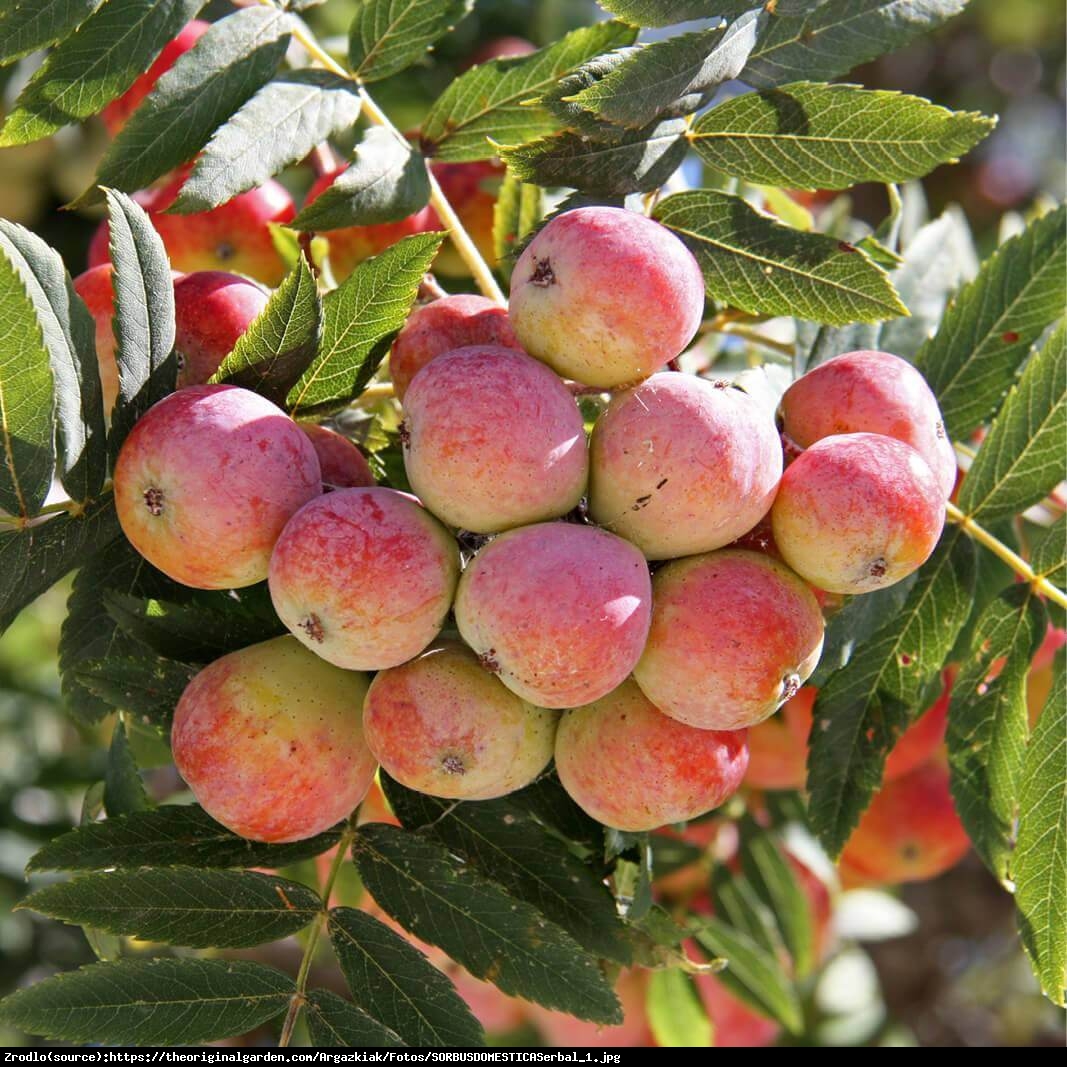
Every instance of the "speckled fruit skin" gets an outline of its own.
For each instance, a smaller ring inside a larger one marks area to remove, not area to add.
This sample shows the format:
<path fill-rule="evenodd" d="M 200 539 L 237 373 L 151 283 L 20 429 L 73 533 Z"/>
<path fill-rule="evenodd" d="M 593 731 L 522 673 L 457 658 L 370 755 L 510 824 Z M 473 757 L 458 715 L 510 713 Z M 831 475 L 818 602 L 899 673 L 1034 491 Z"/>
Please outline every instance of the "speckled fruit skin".
<path fill-rule="evenodd" d="M 144 99 L 151 91 L 161 76 L 172 67 L 185 52 L 189 51 L 210 27 L 210 23 L 195 18 L 185 26 L 178 35 L 165 46 L 147 71 L 135 80 L 128 90 L 101 110 L 100 116 L 110 134 L 115 136 Z"/>
<path fill-rule="evenodd" d="M 165 212 L 175 200 L 186 175 L 184 168 L 160 187 L 146 191 L 136 198 L 148 212 L 153 225 L 162 239 L 173 269 L 184 272 L 220 270 L 246 275 L 270 286 L 279 285 L 286 273 L 286 267 L 274 247 L 268 223 L 288 223 L 295 215 L 292 198 L 281 184 L 271 179 L 212 210 L 189 214 L 169 214 Z M 108 230 L 105 220 L 94 236 L 89 249 L 89 265 L 94 266 L 108 261 Z"/>
<path fill-rule="evenodd" d="M 775 542 L 784 560 L 811 584 L 832 593 L 859 594 L 890 586 L 908 576 L 929 558 L 941 534 L 945 517 L 945 499 L 935 475 L 919 454 L 908 445 L 880 434 L 857 433 L 827 437 L 817 442 L 786 468 L 770 515 Z"/>
<path fill-rule="evenodd" d="M 893 885 L 933 878 L 955 865 L 968 851 L 970 842 L 954 808 L 949 786 L 949 770 L 943 762 L 929 761 L 903 776 L 885 784 L 876 795 L 843 850 L 838 864 L 847 885 Z"/>
<path fill-rule="evenodd" d="M 273 605 L 283 623 L 306 646 L 333 664 L 350 669 L 380 670 L 403 663 L 424 650 L 437 635 L 449 611 L 459 572 L 459 549 L 446 530 L 412 497 L 384 487 L 341 489 L 315 499 L 294 515 L 280 535 L 270 563 L 269 584 Z"/>
<path fill-rule="evenodd" d="M 458 216 L 463 227 L 488 265 L 495 269 L 498 264 L 493 231 L 495 207 L 506 171 L 504 166 L 496 160 L 432 164 L 431 169 L 445 197 Z M 439 275 L 451 278 L 470 278 L 470 270 L 451 240 L 446 240 L 434 261 L 433 270 Z M 436 229 L 446 229 L 437 219 Z"/>
<path fill-rule="evenodd" d="M 786 390 L 780 407 L 784 431 L 791 440 L 804 449 L 831 435 L 867 432 L 889 436 L 912 446 L 926 461 L 937 478 L 946 500 L 954 488 L 957 467 L 954 450 L 945 430 L 937 401 L 922 375 L 911 363 L 887 352 L 860 350 L 834 357 L 803 375 Z"/>
<path fill-rule="evenodd" d="M 390 374 L 397 397 L 402 400 L 414 375 L 433 359 L 452 350 L 474 345 L 489 345 L 521 350 L 510 325 L 506 310 L 485 297 L 471 294 L 449 295 L 414 309 L 392 345 L 389 361 Z"/>
<path fill-rule="evenodd" d="M 499 346 L 479 345 L 455 350 L 434 359 L 415 375 L 404 397 L 404 464 L 412 489 L 433 513 L 450 526 L 481 533 L 492 533 L 561 516 L 576 507 L 587 485 L 588 451 L 582 417 L 572 395 L 554 373 L 521 352 Z"/>
<path fill-rule="evenodd" d="M 694 818 L 719 806 L 738 789 L 749 760 L 745 730 L 719 731 L 694 729 L 660 713 L 633 681 L 629 680 L 593 704 L 563 713 L 557 734 L 555 755 L 557 772 L 568 795 L 590 816 L 605 825 L 624 831 L 639 832 Z"/>
<path fill-rule="evenodd" d="M 408 236 L 441 229 L 440 223 L 435 211 L 428 205 L 419 211 L 396 222 L 341 228 L 322 232 L 329 242 L 329 264 L 335 279 L 339 282 L 347 278 L 359 264 Z M 311 187 L 305 200 L 305 207 L 310 204 L 327 189 L 346 168 L 341 167 L 317 178 Z"/>
<path fill-rule="evenodd" d="M 113 409 L 119 392 L 118 372 L 115 354 L 116 342 L 113 330 L 114 298 L 111 276 L 112 265 L 108 262 L 89 269 L 73 279 L 74 288 L 87 307 L 95 322 L 95 342 L 105 413 L 109 415 Z"/>
<path fill-rule="evenodd" d="M 147 560 L 176 581 L 199 589 L 237 588 L 257 583 L 267 577 L 270 555 L 283 526 L 300 507 L 321 492 L 321 475 L 314 449 L 295 423 L 268 400 L 241 388 L 218 385 L 183 388 L 158 402 L 137 422 L 122 445 L 114 471 L 115 502 L 120 523 L 129 541 Z"/>
<path fill-rule="evenodd" d="M 663 372 L 614 399 L 594 427 L 590 444 L 590 514 L 595 521 L 638 546 L 649 560 L 669 559 L 710 551 L 730 543 L 753 527 L 770 508 L 782 473 L 782 447 L 773 419 L 753 398 L 723 382 L 713 382 L 683 373 Z"/>
<path fill-rule="evenodd" d="M 312 443 L 319 460 L 324 491 L 345 488 L 371 487 L 377 484 L 366 460 L 358 448 L 345 436 L 328 428 L 305 422 L 299 426 Z"/>
<path fill-rule="evenodd" d="M 647 644 L 633 675 L 654 706 L 680 722 L 705 729 L 734 731 L 763 721 L 796 692 L 817 665 L 823 642 L 823 618 L 816 598 L 800 578 L 778 561 L 754 552 L 728 549 L 668 563 L 653 578 L 653 616 Z"/>
<path fill-rule="evenodd" d="M 331 667 L 287 635 L 226 655 L 203 669 L 188 685 L 175 710 L 171 738 L 175 764 L 200 804 L 211 816 L 244 838 L 267 842 L 291 842 L 314 836 L 346 817 L 364 797 L 374 779 L 376 763 L 363 738 L 360 707 L 368 687 L 365 676 Z"/>
<path fill-rule="evenodd" d="M 176 336 L 175 346 L 180 358 L 179 387 L 206 383 L 269 301 L 269 294 L 264 288 L 238 275 L 220 271 L 198 271 L 185 275 L 174 284 Z"/>
<path fill-rule="evenodd" d="M 552 759 L 558 714 L 523 701 L 480 665 L 477 655 L 457 642 L 445 642 L 408 662 L 376 674 L 364 704 L 364 731 L 369 747 L 386 771 L 403 785 L 418 792 L 442 798 L 473 800 L 499 797 L 530 784 Z"/>
<path fill-rule="evenodd" d="M 512 276 L 509 314 L 517 337 L 526 350 L 564 376 L 593 387 L 614 388 L 636 384 L 681 353 L 699 328 L 704 306 L 704 285 L 701 271 L 690 251 L 667 229 L 644 216 L 618 208 L 588 207 L 565 212 L 543 227 L 519 258 Z"/>
<path fill-rule="evenodd" d="M 807 776 L 808 741 L 813 719 L 812 711 L 817 692 L 814 687 L 805 686 L 782 706 L 778 714 L 752 727 L 749 732 L 750 759 L 744 783 L 749 787 L 766 790 L 799 790 L 805 787 Z"/>
<path fill-rule="evenodd" d="M 486 545 L 466 568 L 459 583 L 454 610 L 460 634 L 505 685 L 527 701 L 540 707 L 569 708 L 591 703 L 618 687 L 634 668 L 648 634 L 651 605 L 651 586 L 646 562 L 634 547 L 613 535 L 591 527 L 562 523 L 547 523 L 526 527 L 501 535 Z"/>

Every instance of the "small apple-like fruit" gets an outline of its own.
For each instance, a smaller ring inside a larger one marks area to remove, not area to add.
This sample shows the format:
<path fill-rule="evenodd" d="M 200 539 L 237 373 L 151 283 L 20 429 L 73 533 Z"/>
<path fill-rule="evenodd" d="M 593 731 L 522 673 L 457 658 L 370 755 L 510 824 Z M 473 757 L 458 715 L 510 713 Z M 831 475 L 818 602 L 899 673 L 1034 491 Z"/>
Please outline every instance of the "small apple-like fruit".
<path fill-rule="evenodd" d="M 494 237 L 494 215 L 501 184 L 506 172 L 504 166 L 494 160 L 431 164 L 431 171 L 438 182 L 445 198 L 456 213 L 464 229 L 489 267 L 494 269 L 497 265 Z M 470 277 L 470 270 L 451 240 L 445 242 L 434 261 L 433 268 L 435 273 L 452 278 Z"/>
<path fill-rule="evenodd" d="M 377 765 L 364 740 L 359 708 L 369 685 L 362 674 L 340 670 L 312 654 L 287 635 L 236 651 L 208 665 L 193 678 L 176 706 L 171 734 L 175 765 L 206 812 L 234 832 L 251 840 L 280 843 L 301 840 L 323 832 L 344 818 L 358 805 L 373 781 Z"/>
<path fill-rule="evenodd" d="M 337 432 L 322 426 L 306 423 L 299 426 L 311 441 L 319 460 L 324 492 L 337 489 L 369 487 L 377 484 L 366 459 L 360 451 L 348 438 Z"/>
<path fill-rule="evenodd" d="M 122 445 L 114 470 L 114 501 L 123 531 L 140 554 L 174 580 L 196 588 L 221 589 L 245 587 L 265 579 L 273 546 L 293 513 L 321 492 L 321 474 L 314 448 L 295 423 L 271 402 L 245 389 L 222 384 L 181 389 L 155 404 L 132 428 Z"/>

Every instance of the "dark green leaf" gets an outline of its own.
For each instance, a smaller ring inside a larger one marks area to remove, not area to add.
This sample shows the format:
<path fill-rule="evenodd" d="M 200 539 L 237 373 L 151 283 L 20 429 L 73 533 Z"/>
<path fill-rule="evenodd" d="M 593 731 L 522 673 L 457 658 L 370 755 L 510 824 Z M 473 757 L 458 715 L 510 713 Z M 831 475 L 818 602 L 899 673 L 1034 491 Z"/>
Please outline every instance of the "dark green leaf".
<path fill-rule="evenodd" d="M 515 144 L 556 131 L 558 121 L 544 108 L 527 103 L 555 85 L 560 78 L 594 56 L 617 47 L 632 44 L 637 31 L 619 22 L 606 22 L 572 31 L 559 41 L 528 56 L 494 60 L 471 69 L 452 82 L 430 110 L 423 123 L 421 137 L 425 154 L 452 161 L 487 159 L 497 154 L 489 138 L 498 143 Z"/>
<path fill-rule="evenodd" d="M 32 857 L 27 867 L 28 872 L 51 870 L 71 871 L 122 868 L 189 866 L 209 868 L 246 867 L 278 868 L 325 852 L 340 840 L 340 831 L 332 830 L 312 838 L 290 844 L 274 845 L 249 841 L 222 827 L 196 805 L 165 805 L 152 811 L 136 813 L 80 827 L 50 841 Z"/>
<path fill-rule="evenodd" d="M 1063 311 L 1063 278 L 1067 256 L 1067 209 L 1062 206 L 1031 223 L 1023 232 L 1005 242 L 983 265 L 977 277 L 962 289 L 947 310 L 938 331 L 920 350 L 915 361 L 937 396 L 950 437 L 964 439 L 995 410 L 1014 380 L 1016 370 L 1034 341 Z"/>
<path fill-rule="evenodd" d="M 1031 659 L 1045 636 L 1048 619 L 1044 607 L 1026 586 L 1018 585 L 1007 590 L 983 612 L 974 629 L 971 646 L 953 686 L 947 735 L 953 797 L 961 820 L 978 853 L 998 878 L 1006 879 L 1028 730 L 1026 696 L 1026 681 Z"/>
<path fill-rule="evenodd" d="M 104 0 L 33 0 L 23 3 L 12 0 L 12 6 L 0 15 L 0 65 L 4 65 L 64 38 L 96 10 Z"/>
<path fill-rule="evenodd" d="M 0 1003 L 0 1020 L 22 1031 L 71 1042 L 118 1045 L 182 1045 L 195 1044 L 245 1033 L 271 1019 L 286 1008 L 295 988 L 291 978 L 272 968 L 251 961 L 188 959 L 123 960 L 96 964 L 49 978 L 13 994 Z"/>
<path fill-rule="evenodd" d="M 1062 588 L 1067 584 L 1067 516 L 1062 516 L 1039 538 L 1034 541 L 1031 559 L 1031 564 L 1035 572 L 1045 577 L 1054 584 Z"/>
<path fill-rule="evenodd" d="M 494 222 L 493 229 L 494 251 L 499 262 L 504 263 L 520 243 L 541 219 L 544 212 L 543 192 L 538 186 L 523 183 L 509 172 L 503 180 L 494 209 Z"/>
<path fill-rule="evenodd" d="M 477 978 L 491 981 L 504 991 L 599 1023 L 614 1024 L 623 1020 L 618 1001 L 593 958 L 582 951 L 568 935 L 527 904 L 517 900 L 452 857 L 444 847 L 421 837 L 381 823 L 362 827 L 353 848 L 353 856 L 365 884 L 377 903 L 408 931 L 444 950 Z"/>
<path fill-rule="evenodd" d="M 286 937 L 307 925 L 322 910 L 318 895 L 302 884 L 254 871 L 224 871 L 176 867 L 90 874 L 45 887 L 25 899 L 20 906 L 70 923 L 92 926 L 115 934 L 174 945 L 194 947 L 240 948 L 263 944 Z"/>
<path fill-rule="evenodd" d="M 314 1047 L 375 1048 L 406 1047 L 398 1036 L 359 1008 L 333 993 L 325 990 L 311 990 L 305 1010 L 310 1037 Z"/>
<path fill-rule="evenodd" d="M 749 816 L 743 821 L 740 855 L 742 869 L 753 889 L 775 918 L 783 940 L 793 960 L 795 974 L 801 979 L 809 974 L 815 964 L 814 937 L 811 908 L 807 895 L 787 857 L 773 835 L 761 827 Z"/>
<path fill-rule="evenodd" d="M 335 290 L 327 294 L 323 301 L 323 333 L 317 356 L 289 392 L 286 402 L 292 411 L 310 410 L 318 406 L 347 401 L 361 393 L 376 372 L 387 351 L 386 345 L 405 321 L 417 294 L 418 288 L 440 245 L 443 234 L 431 232 L 406 237 L 380 254 L 364 262 Z"/>
<path fill-rule="evenodd" d="M 352 995 L 359 1007 L 409 1045 L 449 1047 L 479 1046 L 484 1044 L 484 1032 L 449 979 L 407 940 L 364 911 L 350 908 L 333 908 L 329 915 L 330 938 Z"/>
<path fill-rule="evenodd" d="M 41 139 L 72 123 L 95 114 L 129 87 L 162 49 L 202 7 L 205 0 L 109 0 L 87 19 L 74 34 L 64 39 L 52 52 L 23 89 L 0 131 L 0 148 Z"/>
<path fill-rule="evenodd" d="M 1061 481 L 1064 471 L 1064 457 L 1067 452 L 1067 325 L 1061 324 L 1028 363 L 1018 384 L 1007 397 L 961 486 L 958 505 L 966 514 L 984 522 L 1020 513 L 1039 501 Z"/>
<path fill-rule="evenodd" d="M 16 269 L 34 305 L 44 344 L 49 354 L 55 394 L 56 431 L 59 454 L 58 475 L 73 500 L 85 502 L 100 493 L 107 473 L 107 456 L 100 376 L 95 352 L 94 321 L 72 286 L 72 281 L 58 253 L 28 229 L 0 219 L 0 251 Z M 44 400 L 39 415 L 44 416 L 48 406 Z M 25 356 L 36 356 L 31 346 Z M 26 361 L 36 368 L 35 358 Z"/>
<path fill-rule="evenodd" d="M 623 127 L 600 117 L 577 102 L 580 96 L 627 62 L 641 50 L 639 46 L 620 48 L 595 56 L 561 78 L 533 101 L 552 115 L 560 128 L 597 140 L 603 138 L 609 141 L 622 135 Z"/>
<path fill-rule="evenodd" d="M 785 947 L 776 924 L 774 915 L 757 893 L 747 878 L 720 864 L 712 871 L 711 890 L 714 913 L 737 933 L 746 937 L 770 957 L 777 960 L 785 958 Z"/>
<path fill-rule="evenodd" d="M 248 388 L 280 405 L 314 358 L 318 350 L 322 329 L 322 310 L 315 279 L 305 258 L 301 255 L 292 271 L 272 294 L 266 306 L 239 339 L 233 351 L 222 361 L 211 380 Z"/>
<path fill-rule="evenodd" d="M 281 73 L 252 96 L 212 137 L 202 152 L 170 210 L 182 213 L 205 211 L 221 205 L 242 192 L 263 184 L 286 166 L 304 158 L 319 143 L 352 127 L 360 116 L 361 100 L 352 81 L 330 72 L 313 68 Z"/>
<path fill-rule="evenodd" d="M 175 335 L 174 296 L 170 265 L 164 246 L 143 208 L 119 191 L 107 190 L 112 278 L 115 310 L 113 324 L 116 340 L 115 356 L 119 374 L 119 394 L 113 415 L 109 444 L 114 457 L 133 424 L 156 402 L 175 390 L 178 363 L 173 351 Z"/>
<path fill-rule="evenodd" d="M 650 977 L 645 1005 L 651 1030 L 659 1047 L 712 1047 L 714 1028 L 691 979 L 678 968 L 653 971 Z"/>
<path fill-rule="evenodd" d="M 898 49 L 939 27 L 962 10 L 968 0 L 829 0 L 825 3 L 778 5 L 781 13 L 772 12 L 767 26 L 740 77 L 755 88 L 772 88 L 797 79 L 831 80 L 878 56 Z"/>
<path fill-rule="evenodd" d="M 81 515 L 64 514 L 41 523 L 7 533 L 0 533 L 0 632 L 7 628 L 22 609 L 75 567 L 87 561 L 93 554 L 113 541 L 121 533 L 111 496 L 89 504 Z"/>
<path fill-rule="evenodd" d="M 753 6 L 755 0 L 675 0 L 597 0 L 603 9 L 636 26 L 647 27 L 664 27 L 687 21 L 706 18 L 712 15 L 723 17 L 733 17 Z"/>
<path fill-rule="evenodd" d="M 792 1033 L 800 1033 L 803 1026 L 801 1007 L 794 984 L 788 979 L 775 959 L 747 936 L 731 928 L 717 918 L 702 919 L 695 938 L 714 957 L 727 959 L 729 965 L 718 977 L 733 993 L 756 1010 L 777 1020 Z"/>
<path fill-rule="evenodd" d="M 50 489 L 55 461 L 53 377 L 48 348 L 30 287 L 19 269 L 20 255 L 6 240 L 0 239 L 0 446 L 0 507 L 9 514 L 29 517 L 37 514 Z"/>
<path fill-rule="evenodd" d="M 688 149 L 687 126 L 684 119 L 671 119 L 638 131 L 620 132 L 616 138 L 594 140 L 566 131 L 513 147 L 500 147 L 500 156 L 519 179 L 543 186 L 570 186 L 592 195 L 610 196 L 651 191 L 664 184 L 682 162 Z"/>
<path fill-rule="evenodd" d="M 73 669 L 78 683 L 115 709 L 128 712 L 142 722 L 153 725 L 164 731 L 169 730 L 174 709 L 188 683 L 197 672 L 198 667 L 156 655 L 147 651 L 142 654 L 123 657 L 114 655 L 105 659 L 83 661 Z"/>
<path fill-rule="evenodd" d="M 534 906 L 573 937 L 586 950 L 624 965 L 631 963 L 632 953 L 612 898 L 601 878 L 573 855 L 564 843 L 544 830 L 520 805 L 512 803 L 509 797 L 477 803 L 451 803 L 404 789 L 383 774 L 383 785 L 392 808 L 406 828 L 429 835 L 518 898 Z"/>
<path fill-rule="evenodd" d="M 707 112 L 693 129 L 693 147 L 705 162 L 719 170 L 755 183 L 804 189 L 842 189 L 867 181 L 897 182 L 926 175 L 937 166 L 966 153 L 988 134 L 996 122 L 977 113 L 951 112 L 922 99 L 893 92 L 869 91 L 852 85 L 830 85 L 801 82 L 778 89 L 734 97 Z"/>
<path fill-rule="evenodd" d="M 369 83 L 397 74 L 421 59 L 439 37 L 450 31 L 474 7 L 474 0 L 358 0 L 355 15 L 349 30 L 349 60 L 353 71 L 363 81 Z"/>
<path fill-rule="evenodd" d="M 354 162 L 333 181 L 331 185 L 301 211 L 290 225 L 297 230 L 318 231 L 399 221 L 422 209 L 429 202 L 430 186 L 425 161 L 420 154 L 383 127 L 370 127 L 356 147 Z"/>
<path fill-rule="evenodd" d="M 604 77 L 570 98 L 577 105 L 609 121 L 628 127 L 644 127 L 667 112 L 685 113 L 696 109 L 703 96 L 721 84 L 738 76 L 755 44 L 758 32 L 767 16 L 758 8 L 748 12 L 727 28 L 721 27 L 679 35 L 655 42 L 640 49 Z"/>
<path fill-rule="evenodd" d="M 922 689 L 943 665 L 958 633 L 969 617 L 974 578 L 974 545 L 957 527 L 946 533 L 936 551 L 921 571 L 899 615 L 888 620 L 875 636 L 857 651 L 844 669 L 832 675 L 816 699 L 808 765 L 809 809 L 812 828 L 831 856 L 838 855 L 880 784 L 887 753 L 921 707 Z"/>
<path fill-rule="evenodd" d="M 702 268 L 710 297 L 752 313 L 795 316 L 829 324 L 876 321 L 906 313 L 885 273 L 875 266 L 861 251 L 825 235 L 795 231 L 757 211 L 740 198 L 708 190 L 674 194 L 659 203 L 653 217 L 676 232 L 690 246 Z"/>
<path fill-rule="evenodd" d="M 1025 948 L 1047 996 L 1062 1007 L 1064 1003 L 1064 976 L 1067 965 L 1067 921 L 1062 903 L 1067 899 L 1067 714 L 1064 655 L 1057 657 L 1053 686 L 1026 750 L 1019 799 L 1019 822 L 1017 842 L 1011 865 L 1020 931 Z"/>
<path fill-rule="evenodd" d="M 115 725 L 109 750 L 107 767 L 105 776 L 104 805 L 108 815 L 114 817 L 148 809 L 151 805 L 144 788 L 137 765 L 130 748 L 124 723 L 120 718 Z"/>
<path fill-rule="evenodd" d="M 254 7 L 235 12 L 216 23 L 159 80 L 152 91 L 121 129 L 99 166 L 94 184 L 130 190 L 140 189 L 193 157 L 209 140 L 213 132 L 271 79 L 285 53 L 293 23 L 291 15 L 265 7 Z M 96 199 L 92 190 L 82 199 Z"/>
<path fill-rule="evenodd" d="M 568 840 L 576 843 L 590 851 L 599 852 L 603 849 L 604 828 L 578 807 L 564 789 L 556 776 L 552 774 L 544 776 L 533 784 L 508 796 L 509 803 L 532 815 L 542 824 Z"/>

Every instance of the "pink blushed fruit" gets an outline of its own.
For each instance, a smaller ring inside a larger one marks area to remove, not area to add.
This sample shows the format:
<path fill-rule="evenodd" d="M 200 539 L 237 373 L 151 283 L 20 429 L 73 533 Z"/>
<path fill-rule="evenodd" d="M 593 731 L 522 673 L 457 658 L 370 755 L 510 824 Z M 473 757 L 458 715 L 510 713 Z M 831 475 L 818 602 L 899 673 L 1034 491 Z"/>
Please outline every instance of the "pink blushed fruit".
<path fill-rule="evenodd" d="M 454 611 L 463 638 L 507 687 L 532 704 L 550 708 L 576 707 L 598 700 L 623 682 L 640 656 L 648 631 L 651 601 L 648 567 L 641 554 L 624 540 L 594 528 L 564 523 L 544 523 L 511 531 L 494 539 L 469 563 L 459 583 Z"/>
<path fill-rule="evenodd" d="M 806 450 L 785 470 L 771 514 L 774 539 L 783 559 L 799 574 L 818 588 L 834 593 L 859 594 L 890 586 L 911 574 L 930 556 L 940 536 L 945 520 L 945 497 L 929 465 L 911 446 L 880 434 L 856 433 L 823 438 Z"/>
<path fill-rule="evenodd" d="M 680 354 L 695 334 L 704 312 L 704 282 L 699 266 L 687 247 L 669 230 L 643 215 L 612 207 L 587 207 L 565 212 L 548 223 L 525 248 L 512 274 L 509 313 L 515 333 L 525 350 L 567 378 L 605 389 L 636 384 Z"/>
<path fill-rule="evenodd" d="M 663 715 L 630 679 L 593 704 L 565 712 L 560 722 L 555 751 L 557 772 L 567 793 L 587 814 L 605 825 L 624 831 L 639 832 L 694 818 L 719 806 L 738 789 L 749 761 L 745 731 L 700 730 Z"/>
<path fill-rule="evenodd" d="M 470 800 L 497 798 L 531 783 L 551 760 L 558 714 L 535 707 L 520 699 L 480 665 L 477 655 L 459 643 L 446 642 L 408 662 L 376 674 L 364 705 L 364 729 L 368 744 L 386 772 L 408 788 L 437 797 Z"/>
<path fill-rule="evenodd" d="M 377 484 L 366 460 L 360 451 L 348 438 L 337 432 L 318 425 L 307 423 L 300 425 L 301 430 L 307 435 L 315 450 L 319 460 L 324 490 L 347 488 L 369 487 Z"/>
<path fill-rule="evenodd" d="M 320 834 L 350 814 L 369 789 L 377 766 L 364 740 L 359 708 L 367 690 L 367 679 L 361 674 L 339 670 L 310 653 L 288 635 L 249 647 L 215 660 L 192 679 L 177 705 L 170 736 L 177 768 L 206 812 L 243 838 L 267 842 L 292 842 Z"/>
<path fill-rule="evenodd" d="M 504 166 L 495 159 L 448 163 L 432 163 L 431 169 L 443 192 L 481 256 L 490 268 L 498 266 L 494 237 L 494 215 L 500 187 L 506 172 Z M 433 263 L 434 272 L 444 277 L 457 278 L 470 277 L 470 268 L 449 239 L 444 243 Z M 437 228 L 444 229 L 438 218 Z"/>
<path fill-rule="evenodd" d="M 269 585 L 274 608 L 287 628 L 312 651 L 339 667 L 378 671 L 404 662 L 424 650 L 437 635 L 449 611 L 459 571 L 459 549 L 446 530 L 412 497 L 384 487 L 341 489 L 316 498 L 293 516 L 280 536 L 270 562 Z"/>
<path fill-rule="evenodd" d="M 506 309 L 485 297 L 471 294 L 449 295 L 414 309 L 394 341 L 389 358 L 389 368 L 396 395 L 401 401 L 414 375 L 433 359 L 452 350 L 474 345 L 490 345 L 521 350 L 511 328 Z"/>
<path fill-rule="evenodd" d="M 794 696 L 818 663 L 823 641 L 823 616 L 813 593 L 798 576 L 773 558 L 744 550 L 724 550 L 674 561 L 658 570 L 653 579 L 653 614 L 647 645 L 633 673 L 638 684 L 657 709 L 683 723 L 708 730 L 733 730 L 755 725 L 770 716 L 783 702 Z"/>
<path fill-rule="evenodd" d="M 212 376 L 268 302 L 269 294 L 263 287 L 238 275 L 220 271 L 197 271 L 181 277 L 174 286 L 176 336 L 175 346 L 180 362 L 178 386 L 203 384 Z"/>
<path fill-rule="evenodd" d="M 926 461 L 937 478 L 946 500 L 952 492 L 956 476 L 956 455 L 944 427 L 937 401 L 920 372 L 904 359 L 883 351 L 859 350 L 837 356 L 807 372 L 790 386 L 783 396 L 780 407 L 785 434 L 803 449 L 828 436 L 861 432 L 879 433 L 911 445 Z"/>
<path fill-rule="evenodd" d="M 245 587 L 265 579 L 272 549 L 284 525 L 299 508 L 321 492 L 321 475 L 314 449 L 295 423 L 273 404 L 249 390 L 217 384 L 182 389 L 159 401 L 135 424 L 122 445 L 114 471 L 115 503 L 122 529 L 139 553 L 174 580 L 196 588 L 219 589 Z"/>
<path fill-rule="evenodd" d="M 573 397 L 556 375 L 524 353 L 499 346 L 476 345 L 438 356 L 415 375 L 404 397 L 404 463 L 412 489 L 433 513 L 452 526 L 480 533 L 492 533 L 561 516 L 576 507 L 587 484 L 588 454 L 582 418 Z"/>
<path fill-rule="evenodd" d="M 817 692 L 814 687 L 806 686 L 784 704 L 778 713 L 753 727 L 749 731 L 750 760 L 745 779 L 746 786 L 766 790 L 799 790 L 804 788 L 807 776 L 808 741 L 813 720 L 813 708 Z"/>
<path fill-rule="evenodd" d="M 590 444 L 590 514 L 595 521 L 637 545 L 650 560 L 667 559 L 709 551 L 730 543 L 756 525 L 772 504 L 782 472 L 782 445 L 772 417 L 753 398 L 723 382 L 712 382 L 686 374 L 667 372 L 656 374 L 632 390 L 615 398 L 595 425 Z"/>

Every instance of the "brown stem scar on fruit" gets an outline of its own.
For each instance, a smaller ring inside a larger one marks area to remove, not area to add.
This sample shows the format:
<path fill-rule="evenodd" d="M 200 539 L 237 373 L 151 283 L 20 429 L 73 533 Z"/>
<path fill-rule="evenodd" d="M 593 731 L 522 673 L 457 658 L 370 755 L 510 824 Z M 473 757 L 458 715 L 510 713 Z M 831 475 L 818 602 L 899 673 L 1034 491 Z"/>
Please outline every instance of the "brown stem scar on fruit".
<path fill-rule="evenodd" d="M 534 269 L 530 276 L 530 283 L 539 287 L 548 287 L 556 283 L 556 278 L 549 258 L 535 260 L 535 264 Z"/>
<path fill-rule="evenodd" d="M 795 673 L 791 673 L 783 677 L 781 698 L 783 702 L 792 699 L 798 692 L 801 686 L 802 679 Z"/>
<path fill-rule="evenodd" d="M 496 651 L 494 647 L 479 655 L 479 662 L 484 669 L 494 674 L 498 673 L 500 669 L 500 665 L 496 657 Z"/>
<path fill-rule="evenodd" d="M 324 642 L 324 629 L 321 620 L 315 613 L 312 613 L 300 621 L 299 626 L 307 635 L 310 639 L 318 643 Z"/>
<path fill-rule="evenodd" d="M 164 507 L 164 494 L 162 490 L 155 486 L 151 486 L 144 491 L 143 496 L 145 505 L 150 514 L 154 516 L 158 516 L 162 514 Z"/>
<path fill-rule="evenodd" d="M 443 769 L 449 774 L 461 775 L 465 773 L 465 767 L 462 759 L 453 753 L 444 757 L 441 762 Z"/>

